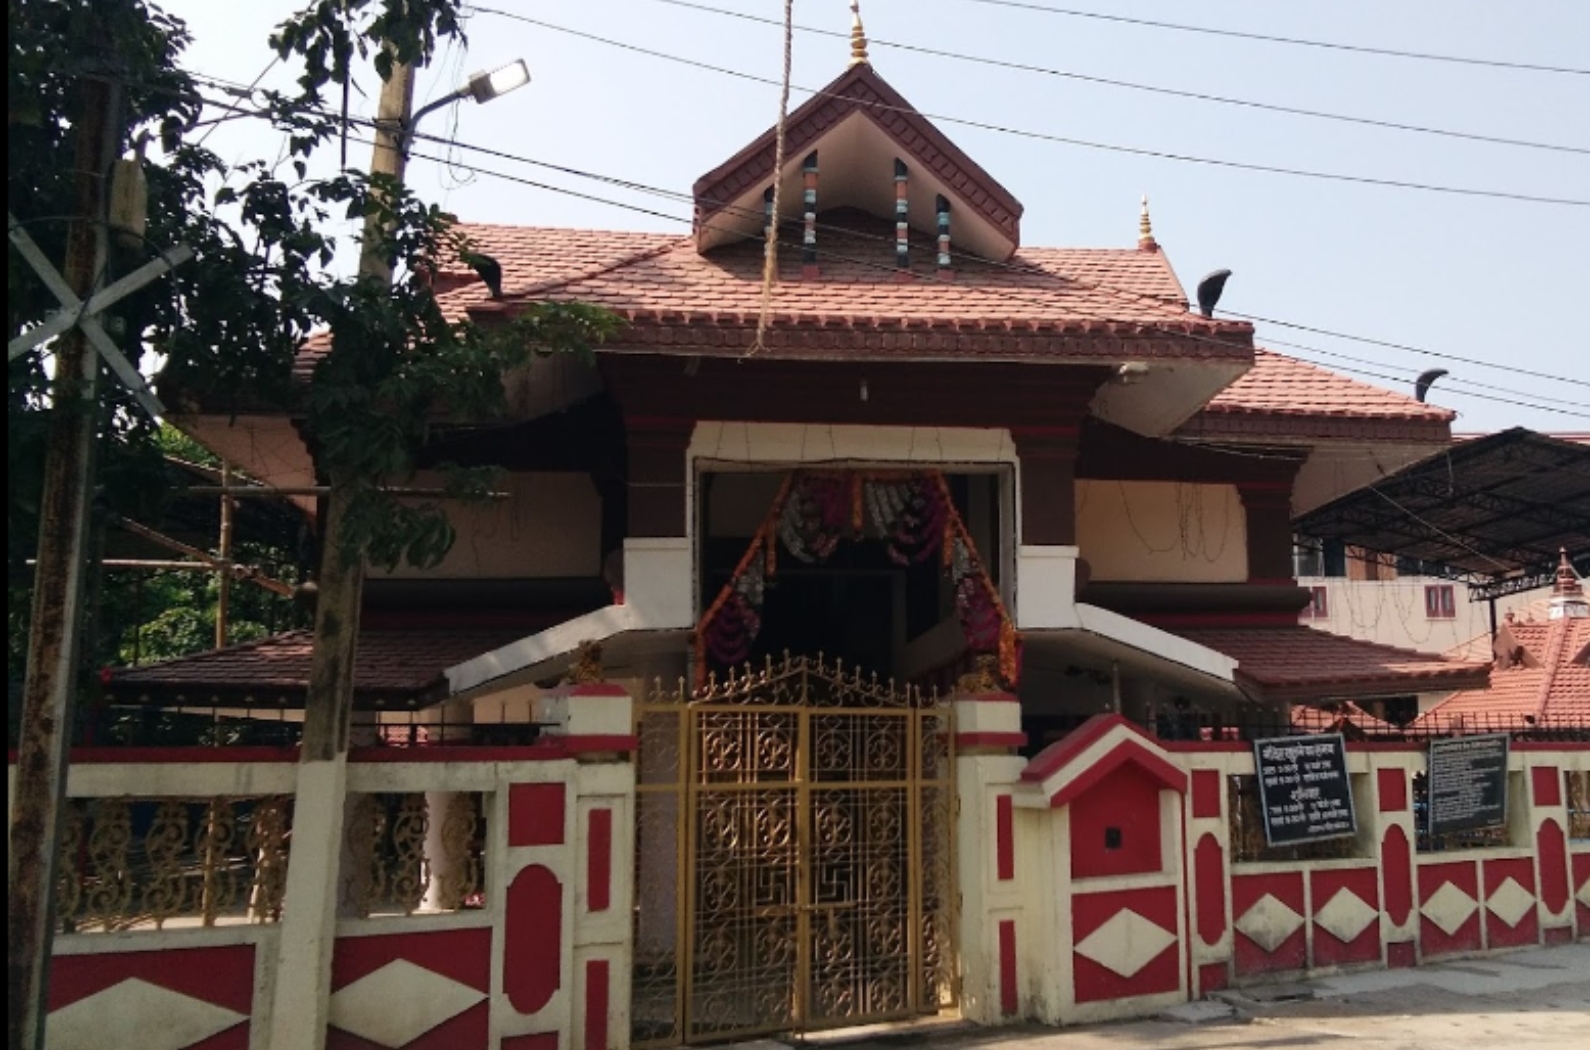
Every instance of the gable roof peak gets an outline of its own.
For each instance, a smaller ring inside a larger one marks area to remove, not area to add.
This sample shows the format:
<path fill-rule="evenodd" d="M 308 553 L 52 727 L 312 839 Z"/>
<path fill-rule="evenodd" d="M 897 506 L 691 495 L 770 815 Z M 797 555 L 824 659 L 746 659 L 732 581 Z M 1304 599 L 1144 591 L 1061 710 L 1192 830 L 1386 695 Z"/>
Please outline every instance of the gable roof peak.
<path fill-rule="evenodd" d="M 785 149 L 778 221 L 782 229 L 800 231 L 808 212 L 850 206 L 890 220 L 897 215 L 896 160 L 908 166 L 908 226 L 923 233 L 940 230 L 938 199 L 950 203 L 950 237 L 957 251 L 1000 262 L 1010 258 L 1020 246 L 1021 203 L 880 76 L 860 47 L 862 57 L 785 117 Z M 699 252 L 764 235 L 768 219 L 765 196 L 775 178 L 777 129 L 775 125 L 694 183 L 694 232 Z M 818 153 L 815 185 L 808 184 L 805 160 Z M 818 255 L 823 245 L 820 229 L 816 237 Z"/>

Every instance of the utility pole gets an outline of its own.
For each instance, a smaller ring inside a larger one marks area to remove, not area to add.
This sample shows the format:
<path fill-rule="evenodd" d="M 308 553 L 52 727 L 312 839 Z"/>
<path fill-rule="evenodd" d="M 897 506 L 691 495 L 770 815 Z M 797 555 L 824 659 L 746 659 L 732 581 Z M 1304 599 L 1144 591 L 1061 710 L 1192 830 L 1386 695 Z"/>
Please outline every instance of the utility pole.
<path fill-rule="evenodd" d="M 224 490 L 230 487 L 231 477 L 230 462 L 222 460 L 221 477 L 223 492 L 219 502 L 218 557 L 224 563 L 230 564 L 232 557 L 234 499 Z M 222 649 L 227 645 L 232 577 L 230 570 L 219 574 L 217 581 L 217 598 L 215 628 L 215 649 Z"/>
<path fill-rule="evenodd" d="M 322 549 L 314 627 L 314 639 L 293 818 L 293 843 L 278 940 L 275 990 L 268 1044 L 271 1050 L 311 1050 L 324 1047 L 330 994 L 330 965 L 338 908 L 339 884 L 338 871 L 343 835 L 350 723 L 354 688 L 354 667 L 364 576 L 362 556 L 346 556 L 343 539 L 354 490 L 349 479 L 332 474 L 326 479 L 330 490 L 323 503 Z M 409 65 L 395 62 L 380 95 L 371 172 L 402 180 L 406 159 L 404 146 L 412 109 L 414 69 Z M 381 245 L 385 232 L 377 215 L 367 218 L 359 275 L 391 284 L 392 268 Z"/>
<path fill-rule="evenodd" d="M 86 545 L 93 488 L 99 357 L 81 326 L 61 332 L 54 345 L 56 362 L 40 512 L 39 540 L 8 851 L 8 1046 L 13 1050 L 40 1050 L 44 1045 L 59 824 L 65 793 L 71 719 L 80 680 L 79 641 L 88 553 Z M 88 300 L 103 275 L 107 257 L 108 179 L 121 139 L 121 88 L 100 76 L 84 76 L 80 81 L 80 106 L 75 129 L 75 198 L 62 278 L 80 300 Z"/>

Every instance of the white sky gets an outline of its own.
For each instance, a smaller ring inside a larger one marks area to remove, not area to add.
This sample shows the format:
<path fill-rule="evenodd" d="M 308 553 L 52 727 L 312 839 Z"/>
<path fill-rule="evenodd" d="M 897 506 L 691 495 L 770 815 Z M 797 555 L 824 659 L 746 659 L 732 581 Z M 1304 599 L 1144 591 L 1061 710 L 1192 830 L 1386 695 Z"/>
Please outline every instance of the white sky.
<path fill-rule="evenodd" d="M 1149 194 L 1156 234 L 1189 291 L 1212 268 L 1233 269 L 1221 308 L 1434 350 L 1499 366 L 1492 369 L 1260 323 L 1260 344 L 1339 367 L 1383 373 L 1367 381 L 1406 390 L 1425 367 L 1448 367 L 1430 400 L 1459 410 L 1458 432 L 1522 425 L 1549 431 L 1590 431 L 1590 340 L 1579 313 L 1590 293 L 1590 207 L 1536 204 L 1312 180 L 1108 152 L 944 123 L 939 127 L 1025 203 L 1024 244 L 1099 248 L 1135 244 L 1139 195 Z M 1044 14 L 963 0 L 864 0 L 863 11 L 871 37 L 1121 80 L 1420 125 L 1590 149 L 1590 76 L 1518 71 L 1293 47 Z M 922 111 L 1065 137 L 1244 162 L 1590 200 L 1590 155 L 1486 144 L 1193 101 L 872 46 L 873 66 Z M 533 84 L 486 106 L 467 103 L 429 117 L 422 130 L 459 141 L 680 192 L 770 125 L 776 115 L 777 89 L 634 53 L 483 12 L 470 18 L 468 54 L 453 48 L 420 76 L 418 104 L 449 90 L 471 71 L 525 58 Z M 1282 36 L 1580 68 L 1590 67 L 1590 3 L 1578 0 L 1499 4 L 1491 0 L 1291 0 L 1284 4 L 1236 0 L 1032 0 L 1047 5 Z M 778 29 L 646 0 L 482 0 L 489 7 L 762 76 L 777 78 L 782 43 Z M 689 225 L 415 160 L 410 185 L 467 221 L 686 231 Z M 247 83 L 271 61 L 265 38 L 295 0 L 167 0 L 195 34 L 187 65 L 206 75 Z M 689 219 L 689 203 L 636 193 L 518 163 L 455 150 L 456 160 Z M 843 70 L 849 47 L 843 39 L 796 33 L 794 83 L 818 88 Z M 277 156 L 282 139 L 258 121 L 221 124 L 208 143 L 228 160 Z M 848 0 L 798 0 L 796 23 L 847 31 Z M 700 0 L 777 19 L 779 0 Z M 1453 384 L 1510 389 L 1485 391 L 1535 408 L 1464 394 Z M 376 92 L 369 84 L 352 108 L 368 115 Z M 265 84 L 286 87 L 292 73 L 278 65 Z M 349 160 L 363 166 L 369 149 L 353 145 Z"/>

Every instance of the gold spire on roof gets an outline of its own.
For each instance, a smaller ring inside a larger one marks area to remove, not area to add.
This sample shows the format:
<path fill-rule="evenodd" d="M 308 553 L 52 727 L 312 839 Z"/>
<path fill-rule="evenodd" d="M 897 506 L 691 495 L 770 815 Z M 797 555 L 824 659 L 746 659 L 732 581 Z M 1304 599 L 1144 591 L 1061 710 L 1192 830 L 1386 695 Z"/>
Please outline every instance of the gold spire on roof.
<path fill-rule="evenodd" d="M 850 7 L 852 13 L 851 38 L 851 50 L 850 65 L 854 66 L 869 63 L 866 38 L 860 13 L 860 0 L 851 0 Z"/>
<path fill-rule="evenodd" d="M 1142 197 L 1140 214 L 1138 248 L 1144 250 L 1156 250 L 1158 246 L 1153 234 L 1149 210 L 1148 198 L 1146 194 Z"/>

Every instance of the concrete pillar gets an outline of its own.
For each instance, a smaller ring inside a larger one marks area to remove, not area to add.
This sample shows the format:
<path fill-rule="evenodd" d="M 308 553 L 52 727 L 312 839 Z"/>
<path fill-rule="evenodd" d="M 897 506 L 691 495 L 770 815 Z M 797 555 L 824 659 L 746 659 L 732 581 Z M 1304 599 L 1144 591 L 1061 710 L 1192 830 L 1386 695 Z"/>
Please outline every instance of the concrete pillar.
<path fill-rule="evenodd" d="M 962 975 L 961 1004 L 963 1017 L 984 1025 L 1011 1023 L 1023 1016 L 1020 973 L 1017 963 L 1023 918 L 1020 866 L 1023 857 L 1017 846 L 1013 795 L 1026 761 L 1011 752 L 1026 741 L 1020 730 L 1020 703 L 1010 692 L 958 696 L 954 703 L 956 722 L 957 868 L 961 894 L 960 926 L 958 936 Z"/>

